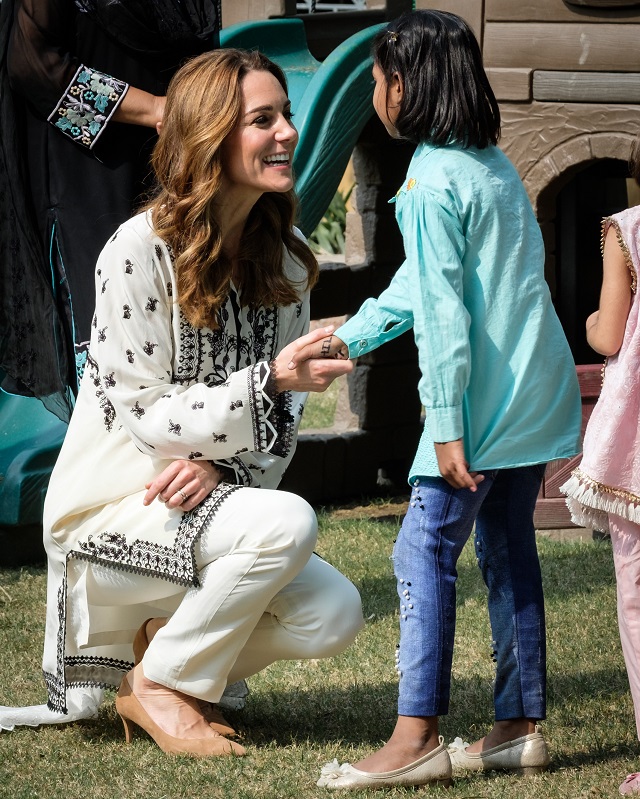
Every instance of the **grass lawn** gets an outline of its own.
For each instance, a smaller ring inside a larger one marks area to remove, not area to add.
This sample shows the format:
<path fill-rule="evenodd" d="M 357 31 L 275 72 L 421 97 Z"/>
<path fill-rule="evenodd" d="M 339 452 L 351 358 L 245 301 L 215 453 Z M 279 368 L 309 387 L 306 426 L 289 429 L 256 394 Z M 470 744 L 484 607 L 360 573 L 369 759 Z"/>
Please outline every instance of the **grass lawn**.
<path fill-rule="evenodd" d="M 385 741 L 395 721 L 396 682 L 393 662 L 398 626 L 395 591 L 389 555 L 400 519 L 328 511 L 322 514 L 318 551 L 355 581 L 362 593 L 367 624 L 354 645 L 341 656 L 330 660 L 279 663 L 250 680 L 251 692 L 245 710 L 228 716 L 242 730 L 249 753 L 246 758 L 202 761 L 166 756 L 140 731 L 128 746 L 110 696 L 97 719 L 76 724 L 0 734 L 0 797 L 86 799 L 299 799 L 332 795 L 314 786 L 322 764 L 331 759 L 355 761 Z M 540 549 L 547 601 L 549 665 L 549 713 L 544 728 L 553 756 L 550 772 L 527 779 L 493 773 L 456 780 L 454 788 L 445 794 L 439 789 L 363 791 L 361 797 L 446 796 L 452 799 L 593 799 L 618 796 L 617 787 L 628 772 L 640 768 L 640 753 L 616 626 L 615 591 L 610 546 L 606 541 L 558 541 L 540 538 Z M 486 732 L 492 720 L 491 689 L 493 668 L 484 589 L 471 546 L 466 547 L 459 567 L 458 624 L 450 715 L 442 720 L 442 732 L 447 741 L 458 735 L 470 741 Z M 45 606 L 45 571 L 36 568 L 0 571 L 0 703 L 5 704 L 40 703 L 45 696 L 39 668 Z"/>
<path fill-rule="evenodd" d="M 301 430 L 330 428 L 333 425 L 334 421 L 339 392 L 340 380 L 335 380 L 324 393 L 317 393 L 311 392 L 308 397 L 305 408 L 300 427 Z"/>

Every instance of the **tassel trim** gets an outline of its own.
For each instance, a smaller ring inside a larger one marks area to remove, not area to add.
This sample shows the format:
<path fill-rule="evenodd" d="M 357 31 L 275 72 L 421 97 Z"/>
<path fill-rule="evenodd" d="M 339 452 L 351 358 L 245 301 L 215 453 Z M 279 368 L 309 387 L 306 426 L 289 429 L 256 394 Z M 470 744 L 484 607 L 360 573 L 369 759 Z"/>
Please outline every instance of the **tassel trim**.
<path fill-rule="evenodd" d="M 609 530 L 608 519 L 608 514 L 612 514 L 640 525 L 640 496 L 624 489 L 612 487 L 592 479 L 580 469 L 575 469 L 567 482 L 560 487 L 560 491 L 567 496 L 567 504 L 574 523 L 583 526 L 591 527 L 605 532 Z"/>

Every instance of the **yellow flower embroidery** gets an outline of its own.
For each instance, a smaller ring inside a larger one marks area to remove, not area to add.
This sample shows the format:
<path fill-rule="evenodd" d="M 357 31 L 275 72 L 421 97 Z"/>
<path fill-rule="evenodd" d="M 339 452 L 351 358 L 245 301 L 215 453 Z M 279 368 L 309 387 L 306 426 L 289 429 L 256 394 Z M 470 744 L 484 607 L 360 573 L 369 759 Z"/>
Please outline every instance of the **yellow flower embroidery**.
<path fill-rule="evenodd" d="M 416 179 L 412 178 L 408 180 L 407 186 L 407 190 L 411 190 L 415 186 L 417 182 Z"/>

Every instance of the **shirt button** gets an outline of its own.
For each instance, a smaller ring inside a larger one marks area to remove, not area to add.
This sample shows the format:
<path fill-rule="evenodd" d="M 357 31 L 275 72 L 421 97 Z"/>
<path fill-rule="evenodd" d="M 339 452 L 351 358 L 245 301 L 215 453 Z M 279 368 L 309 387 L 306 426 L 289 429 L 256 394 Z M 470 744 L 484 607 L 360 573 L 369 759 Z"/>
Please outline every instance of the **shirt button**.
<path fill-rule="evenodd" d="M 362 339 L 361 341 L 360 339 L 359 346 L 362 348 L 366 347 L 368 342 L 367 341 L 366 339 Z"/>

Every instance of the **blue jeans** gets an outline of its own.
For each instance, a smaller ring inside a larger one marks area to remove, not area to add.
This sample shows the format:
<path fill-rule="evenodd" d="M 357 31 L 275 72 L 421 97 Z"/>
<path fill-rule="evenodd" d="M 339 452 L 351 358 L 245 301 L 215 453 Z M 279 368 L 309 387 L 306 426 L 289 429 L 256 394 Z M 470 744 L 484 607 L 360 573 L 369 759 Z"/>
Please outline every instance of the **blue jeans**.
<path fill-rule="evenodd" d="M 475 544 L 477 557 L 488 592 L 488 605 L 497 667 L 494 694 L 495 720 L 519 718 L 544 719 L 546 712 L 546 647 L 543 591 L 533 523 L 533 512 L 546 465 L 539 465 L 486 472 L 476 492 L 453 488 L 441 477 L 422 478 L 414 482 L 409 507 L 393 552 L 394 567 L 400 601 L 400 643 L 396 658 L 400 678 L 398 710 L 401 716 L 439 716 L 448 713 L 456 612 L 456 563 L 475 523 Z"/>

